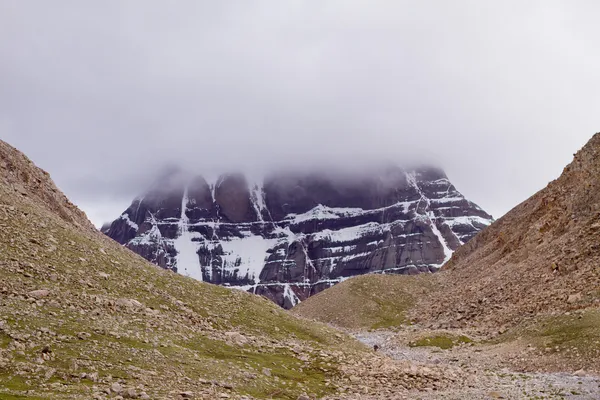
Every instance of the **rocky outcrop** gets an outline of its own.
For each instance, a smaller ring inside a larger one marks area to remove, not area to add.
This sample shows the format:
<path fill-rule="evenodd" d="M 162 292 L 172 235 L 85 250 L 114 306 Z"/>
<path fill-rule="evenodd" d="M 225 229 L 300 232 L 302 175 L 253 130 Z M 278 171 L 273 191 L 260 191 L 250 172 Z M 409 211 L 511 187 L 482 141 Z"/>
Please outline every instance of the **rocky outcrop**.
<path fill-rule="evenodd" d="M 202 177 L 173 172 L 161 178 L 145 195 L 134 200 L 130 207 L 109 226 L 103 228 L 104 233 L 157 265 L 208 282 L 236 287 L 266 296 L 286 308 L 350 276 L 368 273 L 412 274 L 437 271 L 457 247 L 466 242 L 491 222 L 492 217 L 459 193 L 441 170 L 434 168 L 421 168 L 408 171 L 396 166 L 384 166 L 360 173 L 338 171 L 318 172 L 285 172 L 269 175 L 261 182 L 250 181 L 242 174 L 221 175 L 215 182 L 208 182 Z"/>
<path fill-rule="evenodd" d="M 58 215 L 65 221 L 79 227 L 83 227 L 88 231 L 97 231 L 82 211 L 77 208 L 56 186 L 47 172 L 39 168 L 25 155 L 0 139 L 0 182 L 3 190 L 11 192 L 21 197 L 32 201 Z"/>

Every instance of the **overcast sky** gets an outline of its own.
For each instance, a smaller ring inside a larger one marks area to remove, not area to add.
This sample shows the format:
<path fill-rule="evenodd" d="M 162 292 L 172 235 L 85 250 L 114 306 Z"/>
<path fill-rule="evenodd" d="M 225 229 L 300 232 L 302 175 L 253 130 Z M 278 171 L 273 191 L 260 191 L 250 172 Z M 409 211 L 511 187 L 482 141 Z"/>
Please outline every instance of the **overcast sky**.
<path fill-rule="evenodd" d="M 58 185 L 97 225 L 117 217 L 163 165 L 174 161 L 200 172 L 243 168 L 253 170 L 286 163 L 302 164 L 328 160 L 350 163 L 377 159 L 422 159 L 440 164 L 458 189 L 497 218 L 557 177 L 578 149 L 600 128 L 600 2 L 594 0 L 536 1 L 376 1 L 372 0 L 168 1 L 139 0 L 93 1 L 0 0 L 0 138 L 20 149 L 51 174 Z"/>

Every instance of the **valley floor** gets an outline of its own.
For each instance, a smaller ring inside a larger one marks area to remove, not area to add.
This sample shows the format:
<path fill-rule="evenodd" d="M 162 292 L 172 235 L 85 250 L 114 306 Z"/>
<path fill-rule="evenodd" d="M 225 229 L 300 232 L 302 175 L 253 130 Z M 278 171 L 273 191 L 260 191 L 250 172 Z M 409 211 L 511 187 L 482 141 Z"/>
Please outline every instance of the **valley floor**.
<path fill-rule="evenodd" d="M 363 400 L 380 399 L 534 399 L 600 399 L 600 377 L 586 374 L 583 370 L 572 373 L 547 373 L 519 372 L 514 366 L 516 361 L 525 362 L 527 357 L 533 357 L 534 348 L 513 344 L 491 344 L 461 343 L 449 349 L 443 350 L 437 347 L 415 345 L 421 343 L 416 338 L 428 337 L 435 341 L 448 335 L 460 338 L 463 332 L 433 331 L 409 329 L 398 332 L 382 330 L 368 332 L 363 331 L 352 334 L 361 342 L 371 347 L 377 345 L 379 353 L 386 356 L 389 363 L 410 363 L 412 369 L 431 374 L 443 369 L 443 375 L 454 381 L 442 387 L 431 384 L 422 391 L 411 390 L 400 393 L 383 385 L 373 388 L 364 387 L 364 394 L 354 394 L 344 399 L 359 399 Z"/>

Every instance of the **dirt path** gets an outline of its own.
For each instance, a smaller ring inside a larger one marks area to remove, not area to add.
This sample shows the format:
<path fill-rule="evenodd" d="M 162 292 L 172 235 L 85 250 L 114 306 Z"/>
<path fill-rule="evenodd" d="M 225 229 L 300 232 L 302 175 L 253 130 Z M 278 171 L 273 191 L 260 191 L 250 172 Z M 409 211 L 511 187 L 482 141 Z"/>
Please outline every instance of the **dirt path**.
<path fill-rule="evenodd" d="M 409 347 L 410 333 L 396 333 L 388 331 L 354 333 L 355 337 L 368 346 L 379 345 L 379 351 L 395 360 L 408 361 L 422 367 L 432 366 L 446 368 L 466 379 L 467 385 L 457 385 L 440 391 L 418 392 L 414 391 L 407 394 L 388 396 L 372 395 L 363 399 L 397 398 L 402 399 L 561 399 L 600 399 L 600 377 L 582 374 L 556 373 L 523 373 L 512 370 L 508 364 L 506 355 L 517 350 L 523 352 L 523 357 L 527 357 L 527 349 L 511 349 L 503 345 L 461 345 L 445 351 L 434 347 Z"/>

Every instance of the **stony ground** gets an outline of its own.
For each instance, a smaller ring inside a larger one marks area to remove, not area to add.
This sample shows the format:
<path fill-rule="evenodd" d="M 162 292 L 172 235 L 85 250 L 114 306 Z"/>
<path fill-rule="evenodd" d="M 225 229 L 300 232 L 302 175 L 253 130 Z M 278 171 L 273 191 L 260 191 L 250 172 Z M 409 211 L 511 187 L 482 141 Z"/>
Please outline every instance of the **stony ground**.
<path fill-rule="evenodd" d="M 491 344 L 463 343 L 446 350 L 436 347 L 415 346 L 416 343 L 424 343 L 417 338 L 462 336 L 465 332 L 431 331 L 412 327 L 396 332 L 385 330 L 355 333 L 356 338 L 371 347 L 378 345 L 378 351 L 391 359 L 412 363 L 415 369 L 428 371 L 433 368 L 442 368 L 446 377 L 461 377 L 455 383 L 439 390 L 434 386 L 426 387 L 424 391 L 410 391 L 406 393 L 396 393 L 376 392 L 354 397 L 356 399 L 505 399 L 600 399 L 600 377 L 588 373 L 582 370 L 571 373 L 542 373 L 524 372 L 516 370 L 512 362 L 514 358 L 527 358 L 534 352 L 534 348 L 515 344 Z"/>
<path fill-rule="evenodd" d="M 555 311 L 561 313 L 572 312 L 581 309 L 600 306 L 600 246 L 597 241 L 600 229 L 600 133 L 597 133 L 574 157 L 573 162 L 566 167 L 560 177 L 516 207 L 457 250 L 442 269 L 443 273 L 439 278 L 442 285 L 437 292 L 412 308 L 408 316 L 421 324 L 433 327 L 454 328 L 474 327 L 489 330 L 505 330 L 539 314 Z"/>

